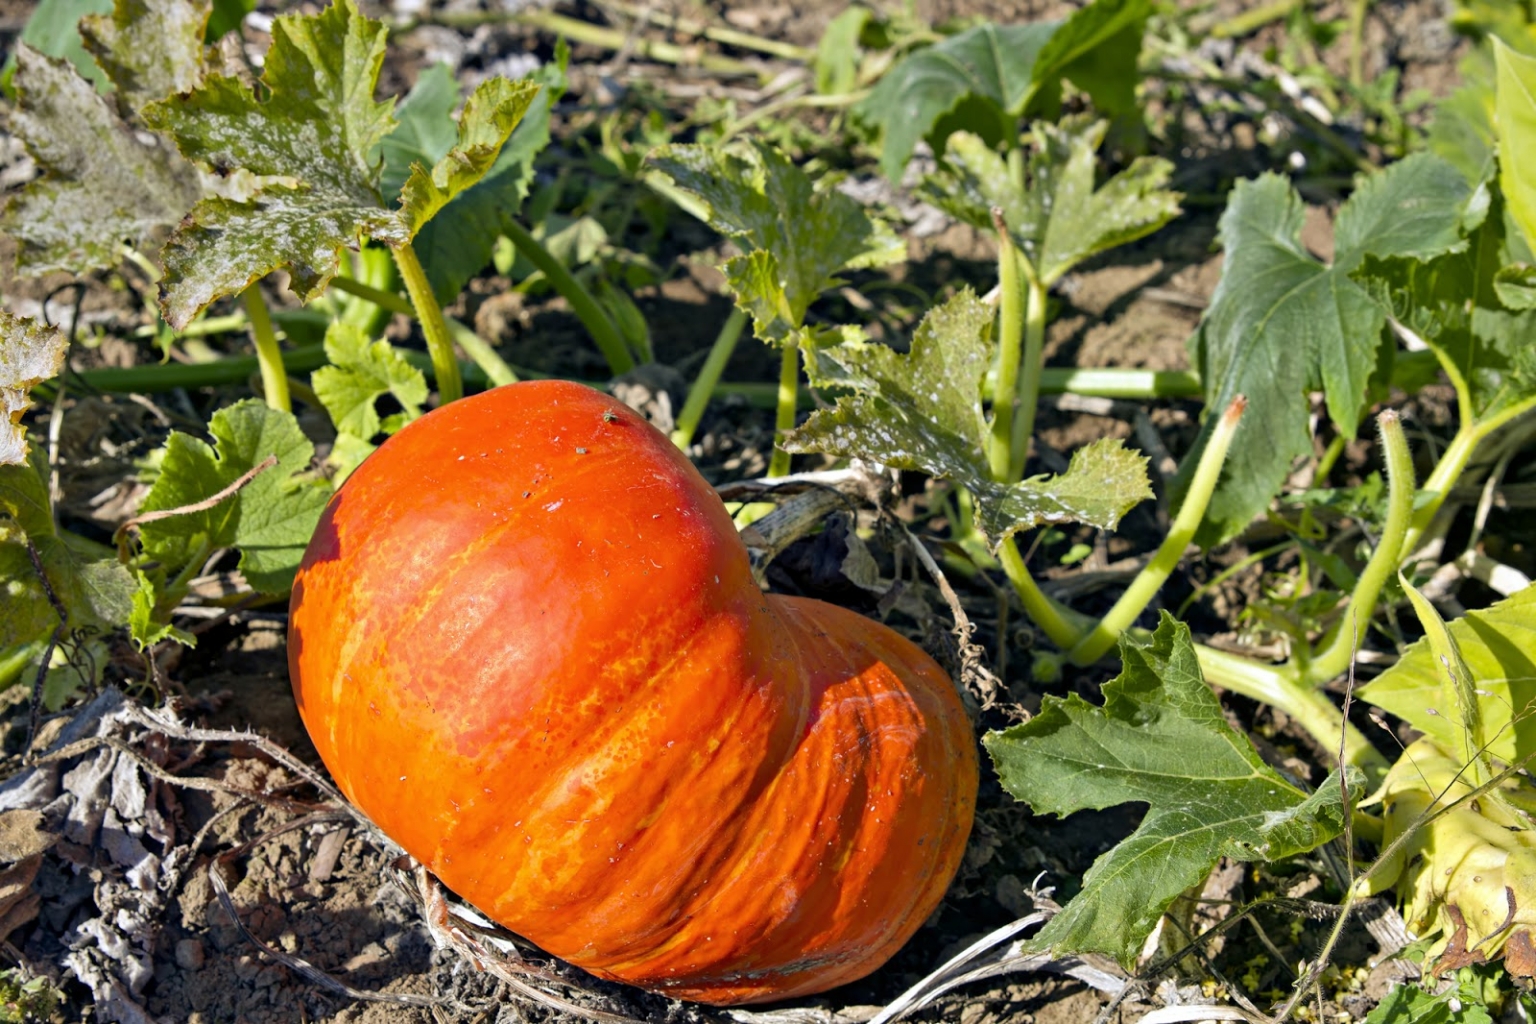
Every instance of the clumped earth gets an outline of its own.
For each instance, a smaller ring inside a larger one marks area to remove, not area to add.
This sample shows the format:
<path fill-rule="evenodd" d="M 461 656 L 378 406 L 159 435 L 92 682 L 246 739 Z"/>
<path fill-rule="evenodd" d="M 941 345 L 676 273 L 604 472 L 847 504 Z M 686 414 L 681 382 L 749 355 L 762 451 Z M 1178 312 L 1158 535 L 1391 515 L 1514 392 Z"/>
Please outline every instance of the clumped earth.
<path fill-rule="evenodd" d="M 66 998 L 52 1019 L 187 1022 L 475 1022 L 574 1019 L 573 1011 L 536 1003 L 434 938 L 418 881 L 387 841 L 333 807 L 298 767 L 319 771 L 289 693 L 281 607 L 249 607 L 205 624 L 197 648 L 156 667 L 174 710 L 153 721 L 117 690 L 42 723 L 38 744 L 51 752 L 31 767 L 20 756 L 32 725 L 24 687 L 4 693 L 0 842 L 0 922 L 11 956 L 53 974 Z M 1079 814 L 1065 821 L 1034 819 L 987 776 L 966 861 L 942 908 L 888 966 L 866 980 L 798 1005 L 739 1015 L 676 1003 L 588 978 L 528 950 L 540 987 L 586 1011 L 655 1021 L 862 1021 L 978 937 L 1034 910 L 1037 885 L 1068 897 L 1087 866 L 1137 824 L 1135 808 Z M 1156 236 L 1089 264 L 1060 285 L 1046 349 L 1050 366 L 1187 368 L 1187 341 L 1221 272 L 1214 248 L 1217 203 L 1230 181 L 1269 166 L 1248 120 L 1220 116 L 1181 127 L 1185 142 L 1175 182 L 1191 211 Z M 1216 924 L 1227 905 L 1272 893 L 1292 901 L 1226 933 L 1201 963 L 1189 958 L 1115 995 L 1059 973 L 1012 973 L 973 982 L 941 997 L 916 1018 L 971 1023 L 1136 1020 L 1152 1006 L 1212 1000 L 1223 970 L 1241 974 L 1249 991 L 1283 993 L 1322 938 L 1326 905 L 1306 903 L 1330 868 L 1322 861 L 1289 875 L 1235 867 L 1216 872 L 1190 927 Z M 142 498 L 122 470 L 214 397 L 181 393 L 159 406 L 113 396 L 76 398 L 65 418 L 62 516 L 111 528 Z M 773 586 L 880 613 L 955 665 L 949 610 L 937 591 L 910 573 L 899 587 L 872 594 L 843 575 L 846 529 L 799 542 L 776 561 Z M 600 377 L 603 367 L 581 328 L 559 299 L 523 299 L 487 273 L 455 308 L 515 364 L 561 375 Z M 1102 436 L 1152 438 L 1176 459 L 1194 438 L 1199 406 L 1174 400 L 1139 406 L 1060 400 L 1043 409 L 1034 455 L 1042 470 L 1059 468 L 1073 449 Z M 1458 43 L 1434 0 L 1372 4 L 1365 28 L 1368 73 L 1400 70 L 1406 86 L 1442 93 L 1454 85 Z M 960 585 L 962 602 L 1006 686 L 977 728 L 998 728 L 1038 706 L 1041 692 L 1093 692 L 1106 673 L 1071 669 L 1058 682 L 1032 683 L 1030 630 L 999 616 L 997 596 L 980 584 Z M 693 261 L 636 299 L 653 330 L 659 362 L 692 369 L 730 311 L 715 269 Z M 421 27 L 395 37 L 384 88 L 411 81 L 427 61 L 456 56 L 470 72 L 529 51 L 547 55 L 549 40 L 493 21 L 480 28 Z M 996 277 L 992 240 L 927 212 L 911 218 L 905 283 L 928 294 L 962 282 L 986 289 Z M 714 402 L 693 454 L 712 482 L 755 477 L 767 467 L 772 415 L 737 397 Z M 1166 510 L 1149 502 L 1083 561 L 1045 574 L 1086 608 L 1161 536 Z M 697 88 L 696 76 L 577 46 L 563 115 L 576 120 L 644 77 L 660 90 Z M 717 10 L 727 24 L 812 47 L 836 8 L 829 4 L 742 1 Z M 1408 968 L 1391 960 L 1372 970 L 1338 972 L 1317 1015 L 1364 1014 Z M 1257 574 L 1240 574 L 1204 595 L 1188 614 L 1199 629 L 1220 636 L 1259 587 Z M 992 17 L 1008 22 L 1060 14 L 1062 4 L 931 0 L 916 5 L 920 18 Z M 1229 700 L 1280 766 L 1309 773 L 1283 717 Z M 88 287 L 70 313 L 83 324 L 139 325 L 144 315 L 126 296 Z M 1338 193 L 1319 186 L 1309 195 L 1306 247 L 1326 258 Z M 742 344 L 726 373 L 727 380 L 773 380 L 776 361 L 758 345 Z M 681 402 L 677 381 L 639 381 L 635 400 L 663 424 Z M 61 308 L 49 279 L 3 282 L 13 305 Z M 1279 24 L 1211 54 L 1232 66 L 1281 42 Z M 1366 964 L 1382 949 L 1365 925 L 1350 926 L 1336 961 Z M 1172 580 L 1163 601 L 1174 607 L 1222 566 Z M 714 244 L 705 230 L 690 224 L 667 243 L 683 254 Z M 0 33 L 14 39 L 31 5 L 0 2 Z M 101 366 L 139 359 L 132 347 L 108 341 L 93 354 Z M 1350 449 L 1340 466 L 1356 475 L 1370 468 L 1363 449 Z M 896 569 L 895 543 L 874 553 L 888 584 Z M 25 159 L 7 137 L 0 144 L 9 176 Z M 1228 19 L 1258 5 L 1223 1 L 1209 15 Z M 924 494 L 914 490 L 896 511 L 926 515 Z M 1052 539 L 1058 556 L 1089 532 Z M 570 13 L 600 21 L 600 8 L 576 7 Z M 1232 564 L 1248 553 L 1240 545 L 1223 555 Z"/>

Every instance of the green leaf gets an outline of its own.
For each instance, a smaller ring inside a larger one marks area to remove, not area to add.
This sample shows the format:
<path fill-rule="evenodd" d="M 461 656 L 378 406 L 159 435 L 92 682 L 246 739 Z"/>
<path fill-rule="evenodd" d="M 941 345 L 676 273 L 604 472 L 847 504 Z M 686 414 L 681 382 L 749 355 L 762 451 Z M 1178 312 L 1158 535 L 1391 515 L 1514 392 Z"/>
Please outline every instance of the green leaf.
<path fill-rule="evenodd" d="M 1446 627 L 1461 655 L 1477 695 L 1476 707 L 1491 756 L 1509 764 L 1536 750 L 1536 630 L 1536 587 L 1529 587 L 1483 610 L 1471 611 Z M 1464 744 L 1456 694 L 1428 636 L 1411 646 L 1397 663 L 1357 690 L 1357 696 L 1407 721 L 1448 751 L 1462 751 Z"/>
<path fill-rule="evenodd" d="M 167 639 L 187 647 L 196 647 L 196 636 L 173 625 L 162 610 L 164 603 L 162 591 L 165 573 L 160 569 L 152 573 L 140 572 L 136 574 L 136 587 L 132 596 L 131 609 L 127 622 L 130 637 L 141 652 Z"/>
<path fill-rule="evenodd" d="M 43 170 L 43 175 L 20 190 L 5 207 L 4 229 L 19 240 L 18 269 L 28 275 L 60 270 L 78 274 L 117 264 L 122 242 L 138 245 L 181 220 L 201 193 L 193 169 L 159 140 L 139 133 L 121 120 L 109 102 L 70 66 L 24 46 L 18 48 L 16 83 L 20 104 L 9 125 Z"/>
<path fill-rule="evenodd" d="M 534 160 L 549 144 L 550 111 L 565 89 L 565 60 L 568 52 L 562 40 L 556 51 L 556 60 L 544 65 L 528 79 L 542 87 L 482 181 L 459 196 L 419 231 L 413 243 L 438 299 L 445 304 L 458 296 L 466 282 L 487 266 L 506 221 L 518 214 L 534 177 Z M 436 154 L 424 163 L 435 162 L 442 154 Z M 450 148 L 455 134 L 447 136 Z"/>
<path fill-rule="evenodd" d="M 1521 263 L 1500 268 L 1494 279 L 1494 289 L 1501 303 L 1509 309 L 1521 312 L 1536 309 L 1536 265 Z"/>
<path fill-rule="evenodd" d="M 840 95 L 853 91 L 857 83 L 860 36 L 873 15 L 866 7 L 850 6 L 829 22 L 817 47 L 814 70 L 817 93 L 823 95 Z"/>
<path fill-rule="evenodd" d="M 390 433 L 419 416 L 429 393 L 423 373 L 408 362 L 385 340 L 371 342 L 359 328 L 341 323 L 332 323 L 325 334 L 325 349 L 331 364 L 316 371 L 312 376 L 313 389 L 339 431 L 367 442 L 382 431 Z M 389 424 L 382 423 L 375 407 L 376 399 L 391 394 L 401 406 L 403 412 L 390 417 Z"/>
<path fill-rule="evenodd" d="M 20 317 L 0 308 L 0 466 L 25 464 L 28 450 L 25 431 L 19 422 L 31 403 L 30 392 L 36 385 L 57 375 L 63 369 L 67 343 L 58 331 L 32 318 Z"/>
<path fill-rule="evenodd" d="M 1492 1024 L 1492 1020 L 1486 1008 L 1480 1005 L 1453 1000 L 1454 991 L 1438 996 L 1410 983 L 1392 986 L 1381 1002 L 1366 1016 L 1364 1024 Z"/>
<path fill-rule="evenodd" d="M 1459 750 L 1475 785 L 1489 780 L 1493 774 L 1486 746 L 1485 730 L 1476 693 L 1476 681 L 1462 654 L 1455 635 L 1451 633 L 1432 603 L 1426 598 L 1399 572 L 1398 581 L 1407 596 L 1422 627 L 1433 658 L 1439 664 L 1451 698 L 1450 706 L 1455 709 L 1455 721 L 1459 729 L 1459 745 L 1450 749 Z M 1473 765 L 1481 761 L 1483 772 L 1480 777 Z"/>
<path fill-rule="evenodd" d="M 275 18 L 262 81 L 264 100 L 239 78 L 212 75 L 195 91 L 147 106 L 143 113 L 150 126 L 173 134 L 182 153 L 224 175 L 240 170 L 275 182 L 259 189 L 248 203 L 218 196 L 204 199 L 165 246 L 161 304 L 166 319 L 179 329 L 215 298 L 237 292 L 278 268 L 289 268 L 295 291 L 305 300 L 319 292 L 334 274 L 341 249 L 365 234 L 393 244 L 409 240 L 409 230 L 382 204 L 370 153 L 393 125 L 390 104 L 372 100 L 385 49 L 385 27 L 359 15 L 352 0 L 340 0 L 317 16 L 286 15 Z"/>
<path fill-rule="evenodd" d="M 879 344 L 844 344 L 813 353 L 820 364 L 809 367 L 814 382 L 850 389 L 833 410 L 820 410 L 784 439 L 785 450 L 864 458 L 955 480 L 971 491 L 976 501 L 979 523 L 995 547 L 1014 532 L 1042 523 L 1082 522 L 1110 530 L 1132 506 L 1151 496 L 1144 456 L 1125 450 L 1117 440 L 1100 441 L 1077 451 L 1066 474 L 1007 485 L 992 482 L 982 449 L 987 427 L 982 408 L 982 384 L 991 362 L 990 329 L 994 311 L 967 289 L 945 305 L 930 310 L 913 338 L 910 355 L 903 355 Z"/>
<path fill-rule="evenodd" d="M 293 575 L 330 491 L 315 479 L 303 478 L 314 452 L 292 415 L 250 399 L 214 413 L 209 426 L 215 447 L 187 434 L 172 432 L 165 447 L 160 474 L 143 502 L 141 512 L 181 508 L 202 502 L 221 492 L 269 456 L 276 455 L 278 465 L 254 477 L 244 488 L 210 508 L 143 523 L 141 535 L 147 554 L 177 568 L 217 548 L 236 547 L 241 550 L 240 569 L 252 586 L 263 593 L 285 593 L 291 586 Z"/>
<path fill-rule="evenodd" d="M 412 237 L 453 199 L 479 182 L 494 164 L 504 144 L 533 101 L 540 87 L 530 81 L 514 82 L 498 77 L 483 82 L 467 101 L 459 122 L 457 144 L 435 164 L 429 174 L 420 164 L 414 166 L 401 192 L 402 217 Z"/>
<path fill-rule="evenodd" d="M 1495 156 L 1496 141 L 1492 118 L 1493 90 L 1481 85 L 1467 85 L 1455 90 L 1436 105 L 1434 118 L 1426 131 L 1426 143 L 1431 152 L 1452 164 L 1472 186 L 1490 180 L 1497 168 Z"/>
<path fill-rule="evenodd" d="M 1279 491 L 1296 457 L 1312 454 L 1307 393 L 1322 389 L 1331 419 L 1340 431 L 1351 437 L 1358 426 L 1382 346 L 1386 310 L 1352 275 L 1369 254 L 1421 262 L 1465 248 L 1462 229 L 1475 194 L 1455 168 L 1431 154 L 1417 154 L 1359 181 L 1356 191 L 1340 210 L 1335 227 L 1336 260 L 1330 267 L 1311 256 L 1300 242 L 1303 202 L 1283 177 L 1272 174 L 1237 184 L 1219 226 L 1226 257 L 1223 274 L 1196 339 L 1195 354 L 1209 409 L 1223 409 L 1239 394 L 1249 397 L 1248 411 L 1232 446 L 1224 472 L 1197 540 L 1207 545 L 1230 538 L 1245 528 Z M 1187 485 L 1216 421 L 1210 416 L 1182 467 L 1176 491 Z"/>
<path fill-rule="evenodd" d="M 1496 65 L 1495 114 L 1499 151 L 1500 185 L 1512 219 L 1520 228 L 1528 242 L 1536 244 L 1536 168 L 1531 167 L 1536 155 L 1536 57 L 1519 54 L 1495 38 L 1493 43 Z"/>
<path fill-rule="evenodd" d="M 990 144 L 1012 140 L 1017 120 L 1039 99 L 1053 98 L 1063 76 L 1072 79 L 1109 113 L 1127 108 L 1136 79 L 1136 58 L 1148 9 L 1147 0 L 1094 0 L 1062 22 L 1045 21 L 1014 26 L 981 25 L 909 55 L 889 70 L 871 93 L 854 110 L 883 134 L 881 166 L 888 179 L 899 179 L 918 141 L 931 133 L 944 115 L 968 107 L 954 126 L 980 133 Z"/>
<path fill-rule="evenodd" d="M 16 59 L 23 44 L 49 57 L 60 58 L 71 64 L 77 72 L 96 86 L 105 88 L 109 81 L 86 50 L 77 28 L 81 19 L 88 15 L 110 13 L 114 0 L 40 0 L 18 38 L 16 50 L 6 61 L 4 76 L 8 87 L 16 66 Z"/>
<path fill-rule="evenodd" d="M 190 91 L 200 83 L 204 70 L 204 36 L 211 10 L 210 0 L 116 0 L 111 16 L 95 15 L 83 19 L 80 27 L 84 43 L 117 90 L 119 102 L 136 112 L 148 103 L 177 93 Z"/>
<path fill-rule="evenodd" d="M 1165 160 L 1142 157 L 1095 190 L 1095 155 L 1107 128 L 1107 122 L 1052 125 L 1041 122 L 1033 127 L 1026 183 L 1011 173 L 1005 160 L 976 135 L 958 132 L 950 137 L 944 163 L 924 184 L 929 200 L 983 231 L 994 231 L 990 209 L 1000 207 L 1010 231 L 1036 279 L 1050 286 L 1083 260 L 1156 231 L 1179 213 L 1179 194 L 1165 189 L 1173 167 Z"/>
<path fill-rule="evenodd" d="M 871 217 L 858 202 L 831 187 L 818 188 L 810 176 L 769 145 L 757 144 L 740 155 L 696 145 L 662 146 L 649 161 L 684 191 L 701 198 L 709 209 L 712 228 L 741 242 L 750 252 L 727 263 L 726 272 L 744 309 L 753 314 L 755 330 L 762 340 L 781 343 L 802 326 L 807 309 L 821 292 L 840 283 L 835 275 L 842 270 L 890 263 L 905 257 L 905 246 L 884 223 Z M 771 255 L 772 263 L 744 264 L 757 250 Z"/>
<path fill-rule="evenodd" d="M 212 0 L 212 12 L 206 28 L 205 41 L 209 44 L 214 44 L 225 35 L 239 30 L 246 16 L 256 9 L 256 0 Z"/>
<path fill-rule="evenodd" d="M 458 126 L 451 115 L 459 102 L 459 88 L 451 67 L 445 63 L 437 63 L 423 70 L 412 88 L 396 109 L 396 127 L 380 141 L 379 154 L 383 160 L 381 186 L 386 200 L 397 200 L 415 165 L 433 166 L 447 155 L 458 140 Z"/>
<path fill-rule="evenodd" d="M 1137 831 L 1098 859 L 1083 878 L 1082 891 L 1027 944 L 1054 954 L 1104 952 L 1130 967 L 1164 911 L 1182 892 L 1202 882 L 1222 856 L 1245 862 L 1280 860 L 1312 849 L 1340 834 L 1343 819 L 1339 781 L 1332 775 L 1314 795 L 1298 789 L 1262 761 L 1247 738 L 1231 727 L 1201 674 L 1188 628 L 1164 612 L 1150 643 L 1121 637 L 1122 673 L 1104 686 L 1104 706 L 1096 707 L 1075 694 L 1065 699 L 1048 696 L 1033 720 L 984 738 L 1005 789 L 1039 813 L 1061 815 L 1133 802 L 1149 805 Z M 1357 793 L 1361 783 L 1357 770 L 1350 769 L 1350 788 Z"/>

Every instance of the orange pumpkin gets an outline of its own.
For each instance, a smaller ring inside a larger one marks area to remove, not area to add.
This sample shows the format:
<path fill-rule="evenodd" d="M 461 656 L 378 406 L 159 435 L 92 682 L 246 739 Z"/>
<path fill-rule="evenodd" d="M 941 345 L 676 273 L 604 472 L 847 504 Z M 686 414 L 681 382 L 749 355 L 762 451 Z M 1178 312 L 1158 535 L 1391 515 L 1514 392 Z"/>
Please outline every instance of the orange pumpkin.
<path fill-rule="evenodd" d="M 289 640 L 292 683 L 309 734 L 341 789 L 390 836 L 461 896 L 512 931 L 591 973 L 681 998 L 728 1005 L 807 995 L 860 978 L 885 962 L 935 909 L 960 861 L 973 816 L 978 774 L 973 735 L 951 680 L 923 651 L 888 628 L 835 605 L 762 593 L 726 509 L 689 461 L 641 417 L 603 394 L 568 382 L 517 383 L 437 409 L 392 437 L 338 489 L 309 547 L 293 592 Z"/>

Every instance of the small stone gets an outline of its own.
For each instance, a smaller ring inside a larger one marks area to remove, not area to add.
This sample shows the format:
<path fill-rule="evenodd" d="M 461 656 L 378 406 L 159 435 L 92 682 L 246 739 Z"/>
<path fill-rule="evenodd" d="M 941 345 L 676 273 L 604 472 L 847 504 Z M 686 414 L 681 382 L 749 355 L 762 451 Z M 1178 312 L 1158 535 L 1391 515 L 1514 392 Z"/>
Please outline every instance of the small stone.
<path fill-rule="evenodd" d="M 175 948 L 175 960 L 178 966 L 184 970 L 193 971 L 200 970 L 204 963 L 205 955 L 203 943 L 198 939 L 192 938 L 177 941 Z"/>

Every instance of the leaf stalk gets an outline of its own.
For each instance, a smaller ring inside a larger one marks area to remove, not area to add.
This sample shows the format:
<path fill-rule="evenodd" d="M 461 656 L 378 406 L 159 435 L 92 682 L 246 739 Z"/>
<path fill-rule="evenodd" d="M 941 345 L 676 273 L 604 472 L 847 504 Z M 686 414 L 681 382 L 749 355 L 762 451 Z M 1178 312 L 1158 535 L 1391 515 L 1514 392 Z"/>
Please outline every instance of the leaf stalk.
<path fill-rule="evenodd" d="M 258 366 L 263 384 L 265 402 L 272 408 L 285 412 L 291 412 L 291 402 L 281 350 L 266 302 L 258 281 L 251 284 L 241 294 L 247 314 L 255 347 Z"/>
<path fill-rule="evenodd" d="M 545 274 L 551 285 L 569 304 L 573 313 L 580 319 L 607 362 L 612 376 L 619 376 L 633 369 L 635 364 L 628 347 L 611 319 L 592 295 L 534 236 L 514 220 L 507 219 L 501 229 L 518 251 Z"/>
<path fill-rule="evenodd" d="M 782 438 L 794 427 L 797 408 L 799 375 L 799 354 L 800 336 L 796 332 L 786 339 L 783 347 L 780 376 L 777 394 L 774 448 L 767 474 L 770 478 L 788 475 L 791 464 L 791 455 L 781 445 Z"/>
<path fill-rule="evenodd" d="M 463 382 L 449 329 L 425 271 L 409 241 L 391 247 L 402 279 L 423 330 L 439 390 L 440 404 L 444 405 L 463 397 Z"/>
<path fill-rule="evenodd" d="M 997 380 L 992 407 L 993 417 L 987 442 L 989 469 L 994 480 L 1007 483 L 1011 478 L 1015 441 L 1014 421 L 1018 404 L 1018 375 L 1025 329 L 1023 285 L 1019 268 L 1019 254 L 1010 237 L 1000 208 L 993 207 L 991 213 L 998 236 L 999 320 L 998 346 L 999 356 Z M 1029 444 L 1027 432 L 1023 444 Z"/>
<path fill-rule="evenodd" d="M 733 307 L 730 315 L 718 335 L 691 386 L 671 437 L 674 444 L 684 451 L 688 448 L 710 399 L 737 344 L 745 326 L 747 315 L 741 307 Z"/>

